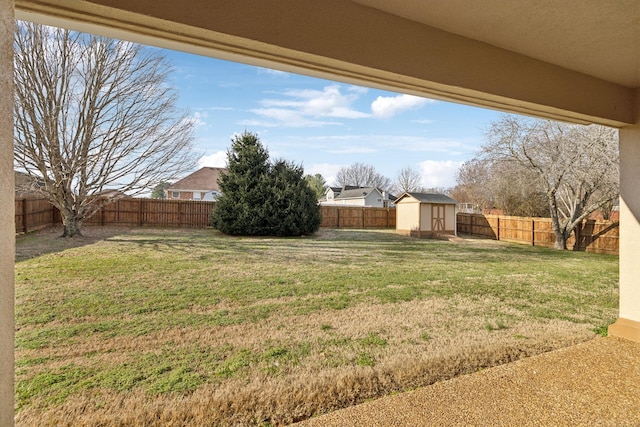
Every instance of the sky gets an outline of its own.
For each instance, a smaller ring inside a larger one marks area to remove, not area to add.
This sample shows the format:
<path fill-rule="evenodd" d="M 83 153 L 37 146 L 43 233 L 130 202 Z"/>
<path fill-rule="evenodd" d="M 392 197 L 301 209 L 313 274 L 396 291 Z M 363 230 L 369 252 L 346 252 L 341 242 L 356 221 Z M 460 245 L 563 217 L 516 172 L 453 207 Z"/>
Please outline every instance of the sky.
<path fill-rule="evenodd" d="M 195 124 L 195 148 L 202 156 L 197 166 L 225 167 L 227 150 L 234 136 L 245 131 L 256 133 L 267 148 L 272 159 L 281 158 L 303 165 L 306 174 L 322 174 L 329 185 L 334 185 L 337 171 L 357 162 L 372 165 L 380 173 L 394 180 L 401 169 L 408 166 L 420 171 L 424 188 L 447 188 L 455 186 L 455 174 L 461 163 L 472 158 L 484 141 L 484 134 L 490 123 L 500 117 L 500 112 L 315 78 L 184 53 L 166 50 L 164 53 L 174 69 L 170 76 L 170 82 L 177 90 L 179 107 L 187 109 Z"/>

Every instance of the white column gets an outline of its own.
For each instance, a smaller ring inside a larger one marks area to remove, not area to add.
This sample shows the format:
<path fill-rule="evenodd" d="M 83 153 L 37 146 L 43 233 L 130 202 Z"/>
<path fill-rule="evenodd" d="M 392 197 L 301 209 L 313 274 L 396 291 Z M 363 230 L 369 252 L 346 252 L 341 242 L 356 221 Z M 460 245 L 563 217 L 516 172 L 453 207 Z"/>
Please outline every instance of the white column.
<path fill-rule="evenodd" d="M 640 342 L 640 117 L 636 117 L 636 125 L 620 129 L 620 273 L 620 292 L 619 319 L 609 327 L 609 334 Z M 636 105 L 640 105 L 640 89 L 636 95 Z"/>
<path fill-rule="evenodd" d="M 0 426 L 14 426 L 14 269 L 15 247 L 15 222 L 13 156 L 13 48 L 14 26 L 14 0 L 0 0 L 0 243 Z"/>

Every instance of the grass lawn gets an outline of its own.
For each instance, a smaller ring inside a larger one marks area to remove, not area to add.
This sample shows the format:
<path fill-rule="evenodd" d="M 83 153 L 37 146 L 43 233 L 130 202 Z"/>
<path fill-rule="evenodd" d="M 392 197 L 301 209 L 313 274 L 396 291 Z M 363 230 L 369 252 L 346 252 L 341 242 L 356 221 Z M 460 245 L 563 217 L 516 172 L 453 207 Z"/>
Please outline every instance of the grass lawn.
<path fill-rule="evenodd" d="M 87 227 L 87 237 L 75 240 L 57 238 L 59 230 L 45 230 L 17 238 L 16 289 L 16 420 L 18 425 L 281 425 L 386 394 L 415 388 L 457 375 L 594 338 L 616 319 L 618 303 L 618 257 L 549 249 L 476 239 L 458 243 L 400 237 L 390 231 L 322 230 L 316 236 L 294 239 L 227 237 L 212 230 L 122 229 Z"/>

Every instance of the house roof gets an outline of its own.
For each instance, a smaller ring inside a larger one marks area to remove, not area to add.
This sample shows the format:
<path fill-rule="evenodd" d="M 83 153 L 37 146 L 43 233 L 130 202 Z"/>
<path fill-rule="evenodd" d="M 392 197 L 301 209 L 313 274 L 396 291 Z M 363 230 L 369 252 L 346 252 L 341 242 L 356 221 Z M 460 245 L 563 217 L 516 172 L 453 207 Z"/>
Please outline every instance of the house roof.
<path fill-rule="evenodd" d="M 16 189 L 21 188 L 32 185 L 35 181 L 35 179 L 31 178 L 28 174 L 18 171 L 14 171 L 14 180 Z"/>
<path fill-rule="evenodd" d="M 456 204 L 457 201 L 443 194 L 439 193 L 425 193 L 405 192 L 396 199 L 396 204 L 402 199 L 406 197 L 411 197 L 423 203 L 446 204 Z"/>
<path fill-rule="evenodd" d="M 353 188 L 345 187 L 345 190 L 341 191 L 339 195 L 334 198 L 336 199 L 359 198 L 363 198 L 368 196 L 371 192 L 376 191 L 381 192 L 375 187 L 363 187 L 357 188 L 359 187 Z"/>
<path fill-rule="evenodd" d="M 209 191 L 213 190 L 220 191 L 218 180 L 220 177 L 221 173 L 226 172 L 225 168 L 204 167 L 185 177 L 168 187 L 167 191 L 187 190 L 204 191 Z"/>
<path fill-rule="evenodd" d="M 17 196 L 23 197 L 36 192 L 40 187 L 40 185 L 43 185 L 42 181 L 27 174 L 23 172 L 17 171 L 14 170 L 14 176 L 15 192 Z"/>

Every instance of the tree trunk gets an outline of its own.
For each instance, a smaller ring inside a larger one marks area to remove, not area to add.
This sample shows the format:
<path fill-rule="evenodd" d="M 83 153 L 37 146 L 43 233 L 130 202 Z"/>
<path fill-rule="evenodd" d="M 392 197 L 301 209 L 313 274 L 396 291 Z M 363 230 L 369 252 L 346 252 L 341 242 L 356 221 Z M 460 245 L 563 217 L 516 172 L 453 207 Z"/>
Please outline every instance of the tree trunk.
<path fill-rule="evenodd" d="M 567 250 L 566 239 L 563 232 L 562 234 L 562 231 L 558 231 L 554 230 L 555 238 L 554 249 L 561 250 Z"/>
<path fill-rule="evenodd" d="M 63 232 L 62 237 L 71 237 L 82 236 L 81 227 L 82 229 L 82 218 L 74 216 L 63 216 Z"/>
<path fill-rule="evenodd" d="M 555 237 L 554 249 L 561 250 L 567 250 L 566 242 L 566 238 L 565 233 L 561 226 L 560 221 L 557 203 L 556 196 L 555 192 L 550 192 L 547 196 L 549 202 L 550 214 L 552 222 L 552 227 Z"/>

